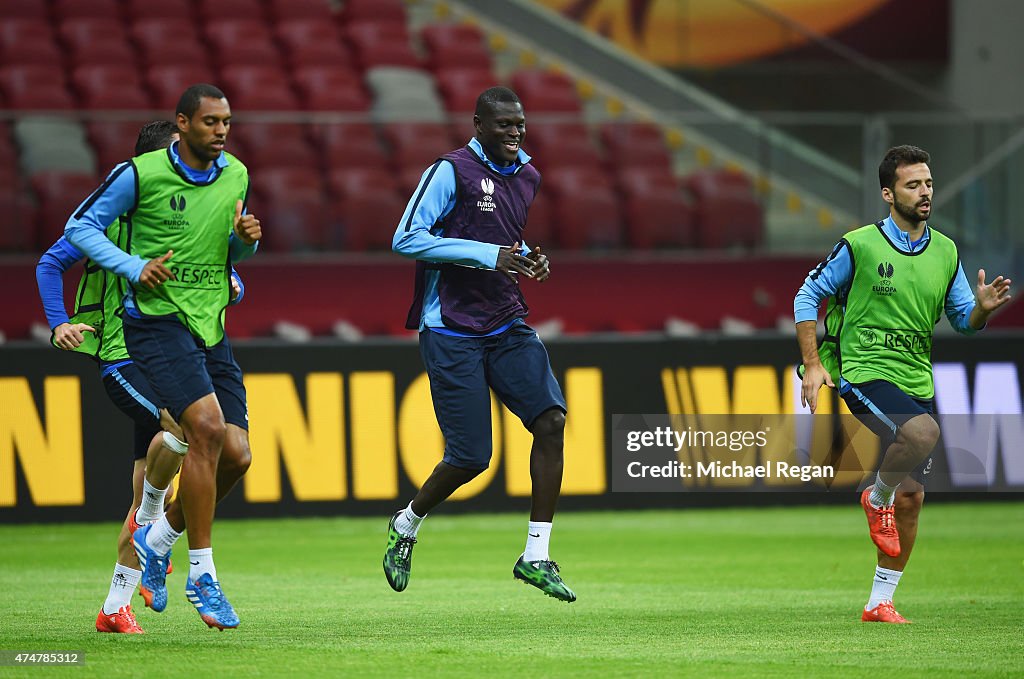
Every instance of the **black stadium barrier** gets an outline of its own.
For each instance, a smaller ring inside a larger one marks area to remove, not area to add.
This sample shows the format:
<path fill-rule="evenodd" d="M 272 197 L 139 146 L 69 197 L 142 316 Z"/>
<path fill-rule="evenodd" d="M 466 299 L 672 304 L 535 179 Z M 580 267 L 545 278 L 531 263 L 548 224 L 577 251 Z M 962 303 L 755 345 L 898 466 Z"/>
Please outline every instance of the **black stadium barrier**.
<path fill-rule="evenodd" d="M 236 347 L 236 356 L 246 374 L 254 462 L 247 476 L 218 510 L 218 516 L 247 517 L 389 513 L 408 500 L 439 459 L 444 443 L 435 423 L 428 386 L 416 345 L 406 341 L 346 343 L 316 341 L 306 344 L 249 342 Z M 562 509 L 708 506 L 756 503 L 852 501 L 849 493 L 692 492 L 693 488 L 667 493 L 612 492 L 612 425 L 615 414 L 686 412 L 710 414 L 800 412 L 793 365 L 798 358 L 795 339 L 729 338 L 662 339 L 615 337 L 548 342 L 550 358 L 569 402 Z M 131 425 L 107 400 L 94 364 L 86 358 L 37 345 L 19 344 L 0 348 L 0 523 L 120 520 L 130 499 Z M 944 404 L 966 414 L 1020 412 L 1024 337 L 991 334 L 974 338 L 941 337 L 932 348 L 941 413 Z M 496 402 L 491 409 L 495 453 L 491 467 L 447 505 L 445 511 L 525 510 L 529 503 L 529 435 L 518 420 Z M 1003 431 L 992 445 L 995 490 L 1024 492 L 1021 449 L 1009 444 L 1013 433 Z M 994 496 L 975 487 L 957 497 Z M 835 412 L 839 405 L 830 393 L 822 406 Z M 1007 426 L 1020 428 L 1018 416 Z"/>

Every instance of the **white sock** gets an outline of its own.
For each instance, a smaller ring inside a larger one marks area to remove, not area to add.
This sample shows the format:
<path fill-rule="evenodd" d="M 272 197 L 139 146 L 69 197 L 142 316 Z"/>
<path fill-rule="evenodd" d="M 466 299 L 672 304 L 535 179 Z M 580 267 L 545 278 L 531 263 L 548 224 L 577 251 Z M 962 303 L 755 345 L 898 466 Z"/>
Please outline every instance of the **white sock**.
<path fill-rule="evenodd" d="M 217 581 L 217 574 L 213 559 L 213 551 L 211 546 L 203 549 L 189 550 L 189 560 L 190 566 L 189 577 L 190 581 L 195 582 L 204 574 L 208 573 L 211 577 L 213 581 Z"/>
<path fill-rule="evenodd" d="M 153 523 L 147 535 L 146 540 L 147 545 L 161 556 L 166 555 L 171 549 L 176 541 L 182 533 L 176 531 L 172 528 L 167 520 L 166 515 L 163 515 Z"/>
<path fill-rule="evenodd" d="M 104 614 L 111 615 L 117 613 L 120 608 L 129 605 L 131 597 L 139 583 L 141 575 L 141 571 L 117 563 L 115 567 L 108 594 L 102 609 Z"/>
<path fill-rule="evenodd" d="M 419 527 L 425 516 L 421 517 L 415 514 L 412 508 L 412 502 L 407 506 L 403 511 L 399 513 L 395 520 L 395 528 L 401 534 L 406 537 L 416 537 Z"/>
<path fill-rule="evenodd" d="M 530 521 L 528 524 L 528 535 L 525 550 L 523 556 L 524 561 L 530 562 L 550 560 L 549 553 L 549 544 L 552 527 L 552 522 L 538 522 Z"/>
<path fill-rule="evenodd" d="M 159 489 L 151 485 L 148 480 L 144 479 L 144 487 L 143 491 L 142 502 L 136 513 L 136 520 L 141 526 L 158 519 L 163 512 L 163 508 L 164 500 L 167 489 Z"/>
<path fill-rule="evenodd" d="M 878 565 L 875 572 L 871 593 L 868 603 L 864 610 L 869 610 L 873 609 L 881 603 L 885 601 L 892 602 L 894 593 L 903 572 L 883 568 Z"/>
<path fill-rule="evenodd" d="M 869 501 L 871 505 L 877 508 L 893 506 L 894 500 L 894 493 L 899 484 L 892 486 L 888 486 L 883 482 L 878 474 L 875 481 L 873 489 L 869 497 Z"/>

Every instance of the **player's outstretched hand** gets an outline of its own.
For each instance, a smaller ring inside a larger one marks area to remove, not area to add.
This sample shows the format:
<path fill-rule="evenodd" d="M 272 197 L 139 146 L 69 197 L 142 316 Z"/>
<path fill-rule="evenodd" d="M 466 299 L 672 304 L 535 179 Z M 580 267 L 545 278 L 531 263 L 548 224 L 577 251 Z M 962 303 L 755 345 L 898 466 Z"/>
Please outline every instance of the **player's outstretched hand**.
<path fill-rule="evenodd" d="M 986 314 L 993 312 L 1011 299 L 1010 290 L 1011 280 L 998 275 L 989 285 L 985 281 L 985 270 L 981 268 L 978 272 L 976 291 L 976 302 Z"/>
<path fill-rule="evenodd" d="M 173 250 L 169 250 L 166 254 L 148 261 L 145 265 L 138 281 L 147 288 L 152 289 L 168 280 L 176 280 L 176 275 L 164 264 L 173 256 Z"/>
<path fill-rule="evenodd" d="M 545 282 L 550 276 L 550 269 L 549 260 L 547 256 L 541 252 L 541 247 L 537 246 L 526 256 L 532 263 L 531 269 L 537 282 Z"/>
<path fill-rule="evenodd" d="M 80 346 L 84 340 L 83 332 L 87 332 L 96 333 L 95 328 L 87 324 L 83 323 L 72 324 L 70 323 L 63 323 L 54 328 L 54 344 L 58 347 L 65 350 L 72 350 Z"/>
<path fill-rule="evenodd" d="M 528 258 L 519 253 L 521 243 L 517 242 L 510 246 L 500 248 L 495 268 L 504 273 L 512 280 L 516 280 L 515 274 L 522 274 L 533 279 L 534 275 L 532 268 L 534 263 Z"/>
<path fill-rule="evenodd" d="M 253 214 L 242 214 L 243 208 L 243 202 L 239 199 L 236 204 L 234 227 L 236 235 L 247 245 L 251 245 L 262 238 L 262 234 L 260 222 Z"/>
<path fill-rule="evenodd" d="M 835 386 L 830 375 L 819 362 L 815 365 L 806 365 L 802 383 L 801 398 L 801 402 L 804 407 L 809 407 L 812 414 L 816 411 L 817 401 L 819 390 L 824 385 L 835 388 Z"/>

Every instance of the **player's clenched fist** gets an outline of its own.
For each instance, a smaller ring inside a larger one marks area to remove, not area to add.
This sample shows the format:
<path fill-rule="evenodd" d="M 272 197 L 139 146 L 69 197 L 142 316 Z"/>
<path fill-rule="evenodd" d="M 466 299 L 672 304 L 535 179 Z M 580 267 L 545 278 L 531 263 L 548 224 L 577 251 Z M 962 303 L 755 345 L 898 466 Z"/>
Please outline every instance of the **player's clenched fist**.
<path fill-rule="evenodd" d="M 176 280 L 176 275 L 164 264 L 173 256 L 173 250 L 169 250 L 166 254 L 148 261 L 139 277 L 139 282 L 147 288 L 152 289 L 168 280 Z"/>
<path fill-rule="evenodd" d="M 234 229 L 237 236 L 247 245 L 251 245 L 260 239 L 262 235 L 260 223 L 258 219 L 252 214 L 243 215 L 243 201 L 237 200 L 236 207 L 234 225 Z"/>

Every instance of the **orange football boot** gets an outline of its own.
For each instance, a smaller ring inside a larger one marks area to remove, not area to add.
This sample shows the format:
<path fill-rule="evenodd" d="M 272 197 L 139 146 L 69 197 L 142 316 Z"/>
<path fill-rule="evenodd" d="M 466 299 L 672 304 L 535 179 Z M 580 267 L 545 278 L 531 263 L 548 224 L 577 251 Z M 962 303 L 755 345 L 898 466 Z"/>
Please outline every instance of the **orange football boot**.
<path fill-rule="evenodd" d="M 117 613 L 108 615 L 103 612 L 102 607 L 96 620 L 96 630 L 100 632 L 134 634 L 143 634 L 144 630 L 139 626 L 129 604 L 120 608 Z"/>
<path fill-rule="evenodd" d="M 912 624 L 895 610 L 891 601 L 884 601 L 877 605 L 874 609 L 868 610 L 864 610 L 861 617 L 862 622 L 879 622 L 895 624 Z"/>
<path fill-rule="evenodd" d="M 876 508 L 870 503 L 869 499 L 873 486 L 869 486 L 862 493 L 860 501 L 868 520 L 870 536 L 872 540 L 883 553 L 891 557 L 896 557 L 900 555 L 900 550 L 899 536 L 895 525 L 894 512 L 894 506 Z"/>

